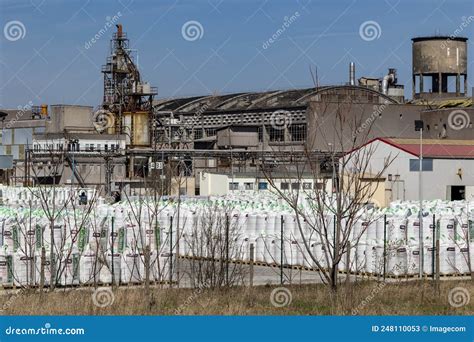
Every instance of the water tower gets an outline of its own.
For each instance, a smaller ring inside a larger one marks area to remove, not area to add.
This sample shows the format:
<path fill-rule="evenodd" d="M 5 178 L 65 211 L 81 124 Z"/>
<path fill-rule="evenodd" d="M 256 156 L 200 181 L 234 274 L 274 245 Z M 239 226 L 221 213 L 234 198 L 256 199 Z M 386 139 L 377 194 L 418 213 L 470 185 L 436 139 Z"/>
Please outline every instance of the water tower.
<path fill-rule="evenodd" d="M 413 99 L 428 99 L 458 97 L 467 96 L 467 42 L 468 38 L 462 37 L 434 36 L 413 38 L 412 56 L 413 74 Z"/>

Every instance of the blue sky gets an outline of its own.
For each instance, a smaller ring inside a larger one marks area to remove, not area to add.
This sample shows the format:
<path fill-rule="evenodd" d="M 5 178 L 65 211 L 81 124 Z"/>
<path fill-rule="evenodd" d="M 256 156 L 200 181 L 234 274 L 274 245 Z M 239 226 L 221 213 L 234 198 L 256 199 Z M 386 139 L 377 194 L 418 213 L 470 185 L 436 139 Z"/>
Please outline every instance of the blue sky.
<path fill-rule="evenodd" d="M 0 23 L 2 30 L 0 37 L 0 108 L 16 108 L 29 102 L 55 104 L 61 103 L 97 106 L 102 100 L 102 79 L 100 69 L 108 53 L 110 37 L 114 30 L 110 29 L 87 49 L 85 45 L 116 15 L 127 33 L 133 49 L 138 49 L 138 61 L 143 78 L 159 89 L 159 97 L 180 97 L 214 93 L 223 94 L 233 92 L 309 87 L 313 85 L 309 67 L 317 66 L 321 85 L 347 83 L 349 61 L 355 61 L 358 76 L 383 76 L 389 67 L 398 68 L 399 82 L 405 84 L 407 97 L 411 96 L 411 37 L 438 34 L 452 35 L 468 17 L 474 15 L 473 0 L 296 0 L 292 1 L 276 0 L 121 0 L 115 1 L 101 0 L 87 1 L 67 0 L 0 0 Z M 203 27 L 198 39 L 191 41 L 184 38 L 182 32 L 183 24 L 195 20 Z M 377 23 L 375 39 L 361 37 L 360 28 L 365 21 Z M 13 21 L 21 22 L 21 38 L 9 36 L 5 31 L 7 24 Z M 470 87 L 474 86 L 473 44 L 471 40 L 469 49 Z M 473 38 L 474 20 L 461 34 Z M 287 21 L 284 32 L 276 33 Z M 277 38 L 271 43 L 267 42 L 274 34 Z"/>

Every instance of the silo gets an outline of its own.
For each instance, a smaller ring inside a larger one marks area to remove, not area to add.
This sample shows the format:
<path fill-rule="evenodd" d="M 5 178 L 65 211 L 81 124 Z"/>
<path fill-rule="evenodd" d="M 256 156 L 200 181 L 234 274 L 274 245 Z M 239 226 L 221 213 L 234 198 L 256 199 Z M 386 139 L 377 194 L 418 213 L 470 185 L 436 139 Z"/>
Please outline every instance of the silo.
<path fill-rule="evenodd" d="M 468 38 L 451 36 L 430 36 L 428 37 L 418 37 L 412 39 L 413 91 L 413 98 L 422 98 L 427 99 L 434 98 L 461 97 L 467 95 L 467 42 Z M 464 81 L 463 90 L 461 88 L 461 77 Z"/>

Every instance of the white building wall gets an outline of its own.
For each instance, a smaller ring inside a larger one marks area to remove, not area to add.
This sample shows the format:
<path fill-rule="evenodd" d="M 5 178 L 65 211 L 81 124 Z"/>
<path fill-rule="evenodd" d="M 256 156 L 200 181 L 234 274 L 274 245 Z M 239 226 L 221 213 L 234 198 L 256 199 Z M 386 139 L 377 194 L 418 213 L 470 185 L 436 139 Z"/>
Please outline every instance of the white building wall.
<path fill-rule="evenodd" d="M 237 176 L 233 178 L 231 176 L 208 173 L 200 173 L 200 196 L 221 195 L 225 195 L 232 192 L 230 185 L 232 183 L 236 183 L 238 187 L 233 190 L 237 191 L 275 191 L 267 180 L 263 178 L 247 177 Z M 309 191 L 309 189 L 304 189 L 303 185 L 309 184 L 311 190 L 314 186 L 314 180 L 310 178 L 304 178 L 299 180 L 286 178 L 284 179 L 274 178 L 274 184 L 278 189 L 282 189 L 282 183 L 287 183 L 291 190 L 291 183 L 300 183 L 300 187 L 301 191 Z M 332 188 L 332 181 L 326 181 L 326 191 L 330 192 Z M 267 187 L 266 189 L 259 189 L 259 183 L 266 183 Z"/>
<path fill-rule="evenodd" d="M 449 186 L 466 186 L 466 200 L 474 200 L 468 196 L 474 193 L 474 160 L 450 159 L 433 159 L 433 171 L 423 171 L 423 198 L 426 200 L 443 199 L 443 200 L 450 199 Z M 404 184 L 405 200 L 419 200 L 419 171 L 413 172 L 409 170 L 410 159 L 417 159 L 419 158 L 390 145 L 379 141 L 375 141 L 364 148 L 375 148 L 375 152 L 372 154 L 369 173 L 376 174 L 382 170 L 386 159 L 389 158 L 396 158 L 382 175 L 387 179 L 390 173 L 393 177 L 400 174 L 400 180 Z M 462 171 L 462 180 L 457 174 L 460 168 Z M 389 187 L 389 180 L 385 183 Z"/>

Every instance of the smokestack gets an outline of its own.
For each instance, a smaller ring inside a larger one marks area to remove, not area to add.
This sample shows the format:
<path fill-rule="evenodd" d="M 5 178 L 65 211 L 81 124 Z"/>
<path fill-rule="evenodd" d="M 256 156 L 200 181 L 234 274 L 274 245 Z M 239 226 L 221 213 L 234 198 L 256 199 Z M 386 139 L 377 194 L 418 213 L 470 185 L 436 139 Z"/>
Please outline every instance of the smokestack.
<path fill-rule="evenodd" d="M 117 29 L 117 38 L 121 38 L 122 36 L 122 25 L 120 24 L 118 24 L 116 25 Z"/>
<path fill-rule="evenodd" d="M 350 62 L 349 69 L 349 84 L 353 86 L 355 85 L 355 64 L 354 62 Z"/>

